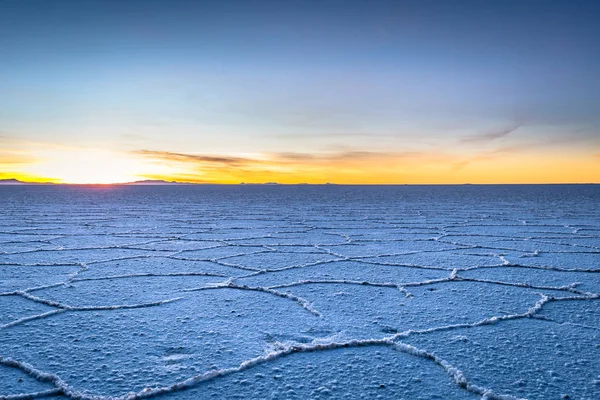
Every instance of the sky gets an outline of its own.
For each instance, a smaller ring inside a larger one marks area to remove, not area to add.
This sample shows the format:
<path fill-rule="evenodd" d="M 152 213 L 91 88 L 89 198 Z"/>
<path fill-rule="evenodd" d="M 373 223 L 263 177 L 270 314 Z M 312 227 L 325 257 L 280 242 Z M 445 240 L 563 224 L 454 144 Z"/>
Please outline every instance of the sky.
<path fill-rule="evenodd" d="M 0 0 L 0 178 L 69 183 L 114 183 L 146 179 L 160 179 L 204 183 L 238 183 L 243 182 L 392 184 L 600 182 L 600 2 L 576 0 L 476 1 L 259 0 L 181 1 Z"/>

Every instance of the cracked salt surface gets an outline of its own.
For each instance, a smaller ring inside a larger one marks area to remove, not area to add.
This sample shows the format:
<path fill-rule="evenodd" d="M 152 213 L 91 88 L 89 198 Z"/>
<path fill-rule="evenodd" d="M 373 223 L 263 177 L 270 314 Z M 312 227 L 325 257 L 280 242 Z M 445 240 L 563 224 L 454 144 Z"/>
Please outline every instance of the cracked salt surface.
<path fill-rule="evenodd" d="M 2 187 L 0 193 L 0 399 L 11 400 L 52 396 L 77 399 L 142 398 L 280 398 L 511 399 L 600 399 L 600 186 L 530 186 L 382 187 L 310 186 Z"/>

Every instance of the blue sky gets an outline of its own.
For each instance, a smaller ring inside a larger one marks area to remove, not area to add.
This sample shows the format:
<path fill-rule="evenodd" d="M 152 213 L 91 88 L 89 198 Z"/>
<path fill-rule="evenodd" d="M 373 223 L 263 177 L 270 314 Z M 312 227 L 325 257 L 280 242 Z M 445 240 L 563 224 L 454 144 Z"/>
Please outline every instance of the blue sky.
<path fill-rule="evenodd" d="M 427 154 L 448 160 L 447 176 L 461 163 L 468 163 L 510 150 L 554 157 L 556 151 L 593 157 L 600 153 L 600 1 L 212 1 L 10 1 L 0 1 L 0 144 L 5 150 L 0 159 L 31 156 L 32 162 L 44 162 L 43 146 L 94 149 L 141 155 L 140 151 L 197 155 L 281 158 L 292 153 L 336 157 L 343 153 Z M 18 172 L 20 168 L 6 161 L 2 169 Z"/>

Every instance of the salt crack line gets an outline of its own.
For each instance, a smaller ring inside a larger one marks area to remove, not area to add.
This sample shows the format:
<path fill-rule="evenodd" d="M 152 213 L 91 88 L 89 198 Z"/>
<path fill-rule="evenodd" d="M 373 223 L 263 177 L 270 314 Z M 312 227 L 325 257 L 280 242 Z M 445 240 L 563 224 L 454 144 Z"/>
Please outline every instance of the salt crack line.
<path fill-rule="evenodd" d="M 61 394 L 73 399 L 90 400 L 108 400 L 108 398 L 103 396 L 94 396 L 82 393 L 74 390 L 64 381 L 58 375 L 41 371 L 35 368 L 31 365 L 25 362 L 19 361 L 6 357 L 0 356 L 0 364 L 9 367 L 21 370 L 35 379 L 40 382 L 45 382 L 52 383 L 56 388 L 57 394 Z"/>
<path fill-rule="evenodd" d="M 401 263 L 385 262 L 370 260 L 365 260 L 358 257 L 353 257 L 343 261 L 352 261 L 360 263 L 373 265 L 386 266 L 405 268 L 409 268 L 429 270 L 447 271 L 451 271 L 452 269 L 447 267 L 427 266 L 426 265 L 412 264 Z M 377 258 L 381 256 L 374 256 L 371 258 Z M 406 254 L 400 254 L 403 255 L 408 255 Z"/>
<path fill-rule="evenodd" d="M 74 252 L 79 251 L 102 250 L 117 250 L 122 249 L 129 250 L 152 251 L 166 251 L 164 250 L 150 249 L 140 248 L 136 246 L 167 242 L 172 239 L 163 239 L 161 240 L 154 240 L 120 245 L 116 244 L 114 245 L 100 246 L 78 247 L 64 247 L 60 246 L 56 248 L 43 248 L 24 250 L 21 251 L 4 253 L 6 255 L 16 255 L 43 252 Z M 57 239 L 54 238 L 50 240 Z"/>
<path fill-rule="evenodd" d="M 0 293 L 0 296 L 20 296 L 19 292 L 23 292 L 27 293 L 31 292 L 36 291 L 53 288 L 56 287 L 63 286 L 67 283 L 64 281 L 60 281 L 62 282 L 58 282 L 51 284 L 39 286 L 22 289 L 10 292 L 4 292 Z"/>
<path fill-rule="evenodd" d="M 235 289 L 268 293 L 297 302 L 301 307 L 318 317 L 322 317 L 322 314 L 313 307 L 311 302 L 301 297 L 288 293 L 278 291 L 268 287 L 242 285 L 236 284 L 230 280 L 222 284 L 201 287 L 197 288 L 185 289 L 182 291 L 187 292 L 218 289 Z"/>
<path fill-rule="evenodd" d="M 168 257 L 168 255 L 162 256 L 158 256 L 150 254 L 143 254 L 145 255 L 127 256 L 114 258 L 102 260 L 96 260 L 90 261 L 86 263 L 88 265 L 99 264 L 111 262 L 122 261 L 138 259 L 156 258 L 163 257 Z"/>
<path fill-rule="evenodd" d="M 86 263 L 84 262 L 82 262 L 79 269 L 76 271 L 68 275 L 68 279 L 65 281 L 65 285 L 67 285 L 75 279 L 79 274 L 89 270 L 89 269 Z"/>
<path fill-rule="evenodd" d="M 80 266 L 81 263 L 77 262 L 50 263 L 29 263 L 7 262 L 0 262 L 0 266 L 5 266 L 28 267 L 48 267 L 71 266 Z"/>
<path fill-rule="evenodd" d="M 0 395 L 0 400 L 29 400 L 43 397 L 47 397 L 58 396 L 62 394 L 62 390 L 58 388 L 54 388 L 56 389 L 51 389 L 44 391 L 29 393 L 10 395 Z"/>
<path fill-rule="evenodd" d="M 275 251 L 273 250 L 266 249 L 262 250 L 259 250 L 251 252 L 242 253 L 238 253 L 230 255 L 226 255 L 221 257 L 211 258 L 211 260 L 221 260 L 238 257 L 245 256 L 249 256 L 258 254 L 271 253 Z M 251 247 L 264 247 L 261 245 L 257 245 L 255 246 L 248 246 Z M 231 246 L 236 246 L 234 245 L 228 245 Z"/>
<path fill-rule="evenodd" d="M 195 276 L 218 277 L 230 277 L 225 274 L 205 272 L 182 272 L 180 273 L 144 273 L 134 274 L 112 275 L 99 277 L 79 278 L 72 279 L 71 282 L 96 281 L 105 280 L 122 279 L 144 277 L 174 277 Z"/>
<path fill-rule="evenodd" d="M 5 324 L 0 326 L 0 330 L 5 329 L 31 321 L 44 318 L 67 311 L 66 309 L 57 309 L 44 313 L 31 316 L 18 319 Z M 0 398 L 1 400 L 1 395 Z"/>
<path fill-rule="evenodd" d="M 204 261 L 209 262 L 211 262 L 215 264 L 223 266 L 242 270 L 247 271 L 259 272 L 262 270 L 255 268 L 237 264 L 225 262 L 220 259 L 209 259 Z"/>
<path fill-rule="evenodd" d="M 464 245 L 463 249 L 485 249 L 496 250 L 509 251 L 517 253 L 527 253 L 529 250 L 505 247 L 486 245 Z M 575 251 L 553 250 L 543 250 L 544 253 L 551 254 L 599 254 L 599 251 Z M 458 244 L 452 242 L 442 241 L 438 241 L 438 242 L 447 244 L 458 245 Z M 521 240 L 514 240 L 514 242 L 520 242 L 525 241 L 526 237 Z M 459 249 L 453 249 L 456 250 L 461 250 Z"/>
<path fill-rule="evenodd" d="M 307 284 L 341 284 L 358 285 L 379 287 L 383 287 L 398 288 L 398 284 L 390 282 L 377 282 L 363 281 L 347 280 L 335 279 L 329 280 L 311 279 L 306 280 L 301 280 L 293 282 L 276 285 L 269 286 L 265 288 L 272 289 L 276 289 L 292 287 L 299 286 Z"/>
<path fill-rule="evenodd" d="M 407 297 L 413 297 L 413 295 L 404 288 L 405 285 L 395 283 L 391 282 L 374 282 L 366 281 L 344 280 L 335 280 L 337 279 L 327 280 L 310 279 L 308 280 L 302 280 L 294 282 L 283 284 L 275 285 L 267 287 L 269 289 L 274 289 L 285 288 L 304 285 L 307 284 L 342 284 L 362 286 L 382 287 L 386 287 L 398 289 L 401 292 Z M 243 278 L 245 277 L 239 277 L 236 279 Z"/>
<path fill-rule="evenodd" d="M 595 295 L 593 293 L 585 292 L 575 289 L 579 282 L 575 282 L 568 285 L 560 286 L 550 286 L 536 285 L 527 283 L 517 282 L 509 282 L 493 280 L 489 280 L 476 278 L 464 277 L 456 275 L 454 279 L 457 281 L 474 282 L 492 284 L 504 286 L 508 286 L 532 289 L 543 290 L 547 290 L 566 291 L 585 296 Z"/>
<path fill-rule="evenodd" d="M 540 299 L 524 313 L 489 317 L 472 323 L 466 323 L 447 325 L 418 330 L 409 330 L 397 333 L 391 337 L 393 340 L 406 338 L 412 335 L 418 335 L 464 328 L 473 328 L 481 326 L 497 324 L 502 321 L 523 319 L 526 318 L 533 318 L 542 308 L 546 304 L 552 301 L 563 300 L 588 300 L 588 297 L 580 297 L 558 298 L 550 297 L 540 293 Z"/>
<path fill-rule="evenodd" d="M 341 259 L 319 260 L 314 262 L 297 265 L 293 265 L 279 268 L 263 269 L 256 272 L 264 273 L 275 272 L 279 272 L 294 269 L 298 269 L 321 265 L 338 262 L 344 261 L 348 261 L 347 257 Z"/>
<path fill-rule="evenodd" d="M 544 239 L 532 238 L 532 241 L 539 243 L 554 245 L 564 246 L 569 247 L 579 247 L 591 249 L 596 250 L 596 251 L 583 252 L 583 251 L 580 253 L 589 253 L 596 254 L 600 253 L 600 247 L 596 246 L 573 243 L 569 243 L 559 242 L 548 241 Z M 568 252 L 566 253 L 570 253 L 572 252 Z M 595 237 L 590 237 L 593 238 Z M 581 252 L 576 252 L 579 253 Z"/>
<path fill-rule="evenodd" d="M 490 265 L 476 265 L 478 266 L 460 268 L 457 270 L 462 271 L 467 271 L 479 269 L 502 268 L 504 267 L 509 268 L 534 269 L 541 270 L 545 270 L 561 272 L 591 273 L 596 273 L 600 272 L 600 268 L 570 268 L 549 266 L 533 265 L 528 265 L 511 262 L 505 260 L 502 264 Z"/>
<path fill-rule="evenodd" d="M 153 302 L 128 305 L 120 305 L 98 306 L 80 306 L 76 307 L 70 306 L 65 311 L 96 311 L 109 310 L 128 309 L 132 309 L 152 307 L 163 305 L 183 299 L 182 297 L 175 298 Z"/>
<path fill-rule="evenodd" d="M 237 264 L 229 263 L 220 260 L 230 257 L 216 258 L 200 258 L 180 257 L 171 255 L 169 256 L 161 256 L 161 257 L 169 259 L 184 261 L 203 262 L 208 262 L 223 266 L 249 271 L 257 272 L 261 270 L 259 269 L 245 266 Z"/>
<path fill-rule="evenodd" d="M 518 282 L 509 282 L 462 277 L 457 274 L 457 269 L 454 269 L 449 278 L 443 278 L 433 279 L 416 282 L 399 283 L 387 282 L 378 282 L 351 280 L 335 279 L 310 279 L 269 286 L 265 288 L 272 289 L 278 289 L 298 286 L 310 284 L 341 284 L 367 286 L 397 288 L 402 292 L 412 297 L 410 293 L 406 292 L 405 287 L 410 287 L 425 286 L 439 283 L 458 282 L 462 281 L 467 282 L 472 282 L 524 288 L 530 289 L 566 291 L 591 298 L 597 294 L 577 290 L 575 287 L 578 283 L 574 283 L 563 286 L 541 286 Z M 241 279 L 249 276 L 234 278 Z"/>
<path fill-rule="evenodd" d="M 67 309 L 72 308 L 69 306 L 61 303 L 46 299 L 41 298 L 24 291 L 14 291 L 15 295 L 17 295 L 29 300 L 42 304 L 52 307 L 58 308 L 61 309 Z"/>
<path fill-rule="evenodd" d="M 572 322 L 561 322 L 547 316 L 538 316 L 539 319 L 557 324 L 563 326 L 572 326 L 587 329 L 598 331 L 600 331 L 600 327 L 591 326 L 583 324 Z"/>
<path fill-rule="evenodd" d="M 15 320 L 3 325 L 0 325 L 0 330 L 9 328 L 28 322 L 52 316 L 60 313 L 69 312 L 103 311 L 110 310 L 133 309 L 153 307 L 177 301 L 183 299 L 183 297 L 181 297 L 153 302 L 127 305 L 91 306 L 73 306 L 56 303 L 46 300 L 37 298 L 34 296 L 30 296 L 36 299 L 35 301 L 43 304 L 54 303 L 57 309 L 43 313 Z"/>

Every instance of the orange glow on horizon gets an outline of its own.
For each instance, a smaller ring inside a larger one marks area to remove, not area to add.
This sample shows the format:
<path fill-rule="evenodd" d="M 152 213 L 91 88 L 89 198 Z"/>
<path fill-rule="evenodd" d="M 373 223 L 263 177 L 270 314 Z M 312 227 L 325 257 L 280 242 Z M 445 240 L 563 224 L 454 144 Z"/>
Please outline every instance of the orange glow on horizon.
<path fill-rule="evenodd" d="M 435 184 L 568 183 L 600 183 L 600 157 L 592 154 L 569 155 L 565 154 L 528 154 L 522 153 L 508 154 L 495 158 L 467 158 L 445 153 L 374 153 L 362 152 L 313 155 L 284 153 L 251 157 L 245 156 L 200 155 L 160 152 L 116 152 L 107 150 L 61 148 L 36 153 L 35 161 L 16 164 L 4 163 L 0 157 L 0 179 L 14 178 L 28 182 L 43 182 L 77 184 L 115 184 L 147 179 L 195 183 L 207 183 L 228 184 L 277 182 L 284 184 L 308 183 L 313 184 L 333 183 L 342 184 Z"/>

